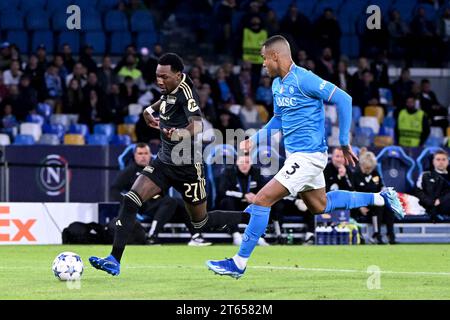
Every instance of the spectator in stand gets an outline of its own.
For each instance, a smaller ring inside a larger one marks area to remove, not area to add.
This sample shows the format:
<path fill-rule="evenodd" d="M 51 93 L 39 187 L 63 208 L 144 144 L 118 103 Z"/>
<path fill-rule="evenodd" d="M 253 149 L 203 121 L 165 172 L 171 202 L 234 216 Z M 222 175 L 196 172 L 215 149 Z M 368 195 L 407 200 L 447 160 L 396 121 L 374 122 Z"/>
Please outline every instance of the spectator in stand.
<path fill-rule="evenodd" d="M 259 114 L 257 107 L 254 103 L 253 99 L 249 97 L 245 97 L 245 102 L 243 106 L 240 110 L 240 119 L 244 130 L 251 129 L 257 129 L 261 128 L 262 124 L 262 121 Z"/>
<path fill-rule="evenodd" d="M 11 62 L 10 69 L 4 71 L 3 76 L 5 86 L 18 85 L 21 77 L 23 73 L 20 69 L 20 65 L 18 60 L 12 60 Z"/>
<path fill-rule="evenodd" d="M 352 76 L 352 83 L 351 87 L 354 88 L 360 87 L 362 82 L 363 74 L 366 70 L 370 70 L 369 63 L 366 57 L 360 57 L 358 60 L 357 66 L 357 70 Z"/>
<path fill-rule="evenodd" d="M 377 168 L 377 161 L 375 155 L 371 152 L 366 151 L 359 155 L 359 165 L 353 175 L 353 185 L 355 191 L 362 192 L 376 193 L 381 191 L 384 187 L 382 179 L 376 168 Z M 386 224 L 388 240 L 390 244 L 395 244 L 394 219 L 394 215 L 384 207 L 369 206 L 371 207 L 362 207 L 358 209 L 353 209 L 351 214 L 355 218 L 362 215 L 363 216 L 371 217 L 374 231 L 370 241 L 379 244 L 384 244 L 381 233 L 381 225 L 383 221 Z"/>
<path fill-rule="evenodd" d="M 142 76 L 142 72 L 136 67 L 137 63 L 136 58 L 133 54 L 128 54 L 126 58 L 126 65 L 122 67 L 118 73 L 119 78 L 120 76 L 120 81 L 123 82 L 125 78 L 131 78 L 134 83 L 138 88 L 139 90 L 144 91 L 146 86 Z"/>
<path fill-rule="evenodd" d="M 210 73 L 205 65 L 203 58 L 201 56 L 197 56 L 194 61 L 194 62 L 193 66 L 199 69 L 199 79 L 203 85 L 204 82 L 205 83 L 207 83 L 211 85 L 213 82 L 213 80 Z"/>
<path fill-rule="evenodd" d="M 305 68 L 310 71 L 315 72 L 316 66 L 316 65 L 313 59 L 307 59 L 306 62 Z"/>
<path fill-rule="evenodd" d="M 69 83 L 68 87 L 64 94 L 63 101 L 63 112 L 70 114 L 80 114 L 83 106 L 84 101 L 83 92 L 79 82 L 77 79 L 73 78 Z"/>
<path fill-rule="evenodd" d="M 0 70 L 4 71 L 5 70 L 9 68 L 12 60 L 11 55 L 10 43 L 8 42 L 3 42 L 0 47 Z"/>
<path fill-rule="evenodd" d="M 164 52 L 162 47 L 161 44 L 155 44 L 153 48 L 153 53 L 149 54 L 146 56 L 142 53 L 143 58 L 138 65 L 138 67 L 141 71 L 143 75 L 143 77 L 146 83 L 152 83 L 156 81 L 156 70 L 159 58 Z"/>
<path fill-rule="evenodd" d="M 428 117 L 423 110 L 419 109 L 419 102 L 411 95 L 405 99 L 406 108 L 400 111 L 398 117 L 396 124 L 396 137 L 398 137 L 398 145 L 405 147 L 418 147 L 423 145 L 427 138 L 430 132 Z"/>
<path fill-rule="evenodd" d="M 377 87 L 385 88 L 389 88 L 388 64 L 387 54 L 385 50 L 381 51 L 380 51 L 370 65 L 370 70 L 372 73 L 374 77 L 374 82 Z"/>
<path fill-rule="evenodd" d="M 124 82 L 120 84 L 120 91 L 121 103 L 124 105 L 128 106 L 128 105 L 133 103 L 137 103 L 139 98 L 139 89 L 138 87 L 130 76 L 126 76 Z"/>
<path fill-rule="evenodd" d="M 92 57 L 93 55 L 93 47 L 90 45 L 85 45 L 82 50 L 79 61 L 81 63 L 87 68 L 88 73 L 92 72 L 96 73 L 98 68 L 97 69 L 97 64 Z"/>
<path fill-rule="evenodd" d="M 324 174 L 326 183 L 326 192 L 338 190 L 354 191 L 352 180 L 352 173 L 348 166 L 345 166 L 345 159 L 343 153 L 342 148 L 338 147 L 335 147 L 332 152 L 331 161 L 327 165 L 324 170 Z"/>
<path fill-rule="evenodd" d="M 297 55 L 297 59 L 296 64 L 301 67 L 306 68 L 306 63 L 308 59 L 308 56 L 306 51 L 304 50 L 299 50 Z"/>
<path fill-rule="evenodd" d="M 76 62 L 72 55 L 72 50 L 69 44 L 64 44 L 63 47 L 62 53 L 64 61 L 64 64 L 68 71 L 69 70 L 73 70 Z"/>
<path fill-rule="evenodd" d="M 120 61 L 117 63 L 115 69 L 113 70 L 117 73 L 125 66 L 127 65 L 127 60 L 129 55 L 130 55 L 134 56 L 135 60 L 135 66 L 137 66 L 140 64 L 140 60 L 137 53 L 136 48 L 134 44 L 131 44 L 126 47 L 125 52 Z"/>
<path fill-rule="evenodd" d="M 55 65 L 58 69 L 58 74 L 61 80 L 61 83 L 63 87 L 63 90 L 66 90 L 65 80 L 69 74 L 67 69 L 64 64 L 63 56 L 61 54 L 57 54 L 54 56 L 53 65 Z"/>
<path fill-rule="evenodd" d="M 354 88 L 353 93 L 353 100 L 354 104 L 364 108 L 369 105 L 369 101 L 375 99 L 379 102 L 379 92 L 378 88 L 374 82 L 374 77 L 370 71 L 367 70 L 363 72 L 362 79 L 359 83 L 359 85 Z"/>
<path fill-rule="evenodd" d="M 230 108 L 232 104 L 231 101 L 226 101 L 228 102 L 225 102 L 222 109 L 219 109 L 219 115 L 218 119 L 217 128 L 221 132 L 224 139 L 227 138 L 226 131 L 228 129 L 235 130 L 244 128 L 240 120 L 240 118 L 230 111 Z M 227 141 L 224 143 L 230 143 L 234 146 L 234 140 L 232 141 Z"/>
<path fill-rule="evenodd" d="M 113 84 L 117 84 L 121 81 L 119 81 L 119 77 L 115 74 L 113 70 L 111 61 L 111 57 L 107 55 L 106 54 L 103 58 L 102 66 L 98 70 L 97 74 L 99 85 L 101 86 L 102 90 L 105 94 L 109 94 L 111 91 L 111 87 Z"/>
<path fill-rule="evenodd" d="M 392 84 L 392 91 L 394 103 L 394 105 L 398 108 L 404 104 L 406 97 L 410 95 L 411 94 L 411 90 L 414 83 L 415 82 L 411 80 L 410 76 L 410 72 L 408 68 L 403 68 L 405 69 L 402 69 L 400 78 Z"/>
<path fill-rule="evenodd" d="M 450 211 L 450 176 L 448 170 L 449 161 L 447 152 L 443 150 L 439 150 L 433 154 L 432 166 L 429 171 L 426 171 L 422 173 L 417 182 L 416 194 L 420 201 L 420 204 L 425 208 L 431 219 L 434 223 L 442 220 L 442 215 L 449 215 Z"/>
<path fill-rule="evenodd" d="M 239 76 L 240 90 L 245 98 L 245 96 L 253 96 L 253 88 L 252 81 L 253 81 L 251 72 L 253 67 L 249 63 L 243 62 Z"/>
<path fill-rule="evenodd" d="M 108 111 L 111 115 L 111 121 L 117 124 L 123 123 L 124 118 L 128 113 L 128 105 L 123 102 L 120 95 L 120 88 L 118 84 L 112 84 L 111 89 L 109 93 L 106 98 Z"/>
<path fill-rule="evenodd" d="M 20 109 L 16 109 L 15 112 L 17 119 L 24 120 L 30 112 L 35 110 L 37 105 L 38 101 L 37 91 L 30 86 L 31 82 L 29 76 L 23 75 L 20 80 L 18 88 L 19 92 L 18 99 L 18 105 Z"/>
<path fill-rule="evenodd" d="M 50 65 L 47 70 L 47 71 L 44 76 L 45 78 L 45 82 L 47 90 L 47 97 L 51 99 L 56 101 L 62 97 L 63 91 L 62 82 L 58 74 L 58 69 L 55 65 Z"/>
<path fill-rule="evenodd" d="M 318 18 L 314 25 L 313 31 L 315 31 L 317 44 L 320 48 L 329 47 L 332 51 L 336 58 L 340 56 L 340 47 L 341 31 L 340 26 L 331 8 L 326 8 L 324 11 L 322 16 Z M 307 29 L 308 31 L 311 29 Z"/>
<path fill-rule="evenodd" d="M 439 37 L 442 42 L 442 54 L 444 58 L 444 61 L 448 62 L 449 61 L 450 51 L 450 7 L 447 7 L 443 12 L 441 17 L 439 21 L 438 32 Z"/>
<path fill-rule="evenodd" d="M 95 90 L 100 100 L 103 100 L 105 97 L 105 93 L 102 89 L 102 88 L 99 84 L 97 76 L 95 72 L 89 72 L 87 81 L 86 85 L 83 88 L 83 94 L 85 97 L 89 95 L 89 91 L 94 90 Z"/>
<path fill-rule="evenodd" d="M 422 79 L 421 84 L 420 100 L 420 104 L 422 109 L 427 115 L 430 120 L 431 126 L 441 127 L 444 134 L 445 134 L 449 123 L 448 120 L 448 112 L 446 108 L 441 105 L 437 99 L 436 95 L 431 89 L 431 85 L 429 79 Z"/>
<path fill-rule="evenodd" d="M 334 79 L 331 81 L 334 83 L 340 88 L 350 94 L 352 94 L 352 85 L 351 76 L 348 71 L 348 67 L 347 62 L 348 61 L 340 60 L 337 66 L 337 69 L 334 75 Z"/>
<path fill-rule="evenodd" d="M 110 121 L 110 114 L 104 102 L 105 101 L 100 100 L 95 90 L 90 90 L 87 95 L 83 104 L 83 108 L 80 110 L 80 114 L 79 121 L 81 123 L 87 124 L 92 132 L 94 125 L 100 123 L 106 123 Z"/>
<path fill-rule="evenodd" d="M 278 19 L 274 10 L 269 10 L 267 13 L 265 23 L 268 33 L 269 37 L 279 33 L 280 27 L 280 23 L 279 25 Z"/>
<path fill-rule="evenodd" d="M 47 57 L 47 52 L 45 47 L 46 46 L 42 44 L 38 46 L 36 54 L 38 59 L 38 63 L 39 67 L 45 70 L 47 70 L 49 63 Z"/>
<path fill-rule="evenodd" d="M 38 101 L 43 101 L 46 97 L 46 89 L 45 85 L 44 76 L 46 70 L 41 68 L 38 64 L 38 60 L 36 55 L 32 54 L 28 59 L 28 63 L 23 73 L 30 77 L 31 81 L 31 86 L 37 90 L 38 96 Z"/>
<path fill-rule="evenodd" d="M 256 93 L 255 99 L 257 103 L 263 104 L 266 108 L 268 110 L 270 110 L 272 105 L 273 99 L 273 95 L 271 85 L 271 80 L 269 76 L 263 76 L 261 79 L 261 85 L 257 88 Z"/>
<path fill-rule="evenodd" d="M 217 22 L 216 26 L 217 30 L 214 45 L 216 53 L 223 54 L 230 54 L 232 51 L 232 47 L 230 44 L 232 37 L 232 19 L 234 12 L 236 9 L 236 0 L 222 0 L 216 12 L 216 18 L 215 16 Z"/>
<path fill-rule="evenodd" d="M 291 44 L 295 44 L 296 48 L 308 49 L 310 48 L 311 36 L 312 25 L 310 20 L 303 13 L 299 12 L 297 5 L 293 2 L 289 7 L 285 17 L 281 20 L 280 27 L 280 32 L 288 39 Z"/>
<path fill-rule="evenodd" d="M 234 70 L 234 66 L 231 62 L 227 61 L 228 62 L 223 63 L 222 67 L 225 74 L 225 78 L 228 84 L 236 102 L 240 104 L 243 104 L 244 98 L 242 92 L 241 93 L 240 86 L 239 75 L 235 74 Z M 213 83 L 212 87 L 215 84 Z"/>
<path fill-rule="evenodd" d="M 408 48 L 409 46 L 408 44 L 409 28 L 408 26 L 402 19 L 399 11 L 393 10 L 390 14 L 390 20 L 388 25 L 389 41 L 389 52 L 392 57 L 397 59 L 405 57 L 405 54 L 410 55 Z M 408 60 L 410 61 L 410 57 Z"/>
<path fill-rule="evenodd" d="M 8 87 L 4 84 L 3 75 L 3 71 L 0 70 L 0 103 L 9 95 L 9 91 Z"/>
<path fill-rule="evenodd" d="M 229 84 L 226 78 L 226 75 L 223 68 L 219 67 L 216 73 L 216 79 L 214 84 L 213 85 L 213 99 L 219 103 L 223 103 L 226 101 L 235 101 L 235 97 L 232 88 Z"/>
<path fill-rule="evenodd" d="M 203 89 L 198 90 L 199 98 L 199 105 L 201 110 L 204 117 L 212 126 L 216 126 L 217 118 L 217 114 L 215 106 L 213 101 L 210 97 L 208 90 L 204 87 L 208 84 L 204 84 L 202 88 Z"/>
<path fill-rule="evenodd" d="M 70 82 L 73 78 L 77 79 L 81 87 L 83 87 L 87 84 L 86 70 L 83 65 L 79 62 L 75 64 L 73 68 L 73 72 L 67 76 L 65 80 L 66 82 L 66 87 L 68 86 Z"/>
<path fill-rule="evenodd" d="M 12 141 L 14 135 L 13 130 L 18 127 L 19 123 L 13 113 L 13 109 L 10 103 L 4 101 L 4 102 L 0 103 L 0 107 L 2 112 L 1 116 L 1 120 L 0 127 L 2 128 L 1 132 L 9 134 Z"/>
<path fill-rule="evenodd" d="M 322 54 L 316 65 L 316 72 L 319 76 L 325 80 L 329 81 L 333 81 L 333 80 L 335 76 L 335 69 L 334 60 L 332 55 L 332 51 L 329 47 L 325 47 L 322 51 Z"/>
<path fill-rule="evenodd" d="M 8 88 L 9 92 L 9 93 L 2 103 L 4 105 L 10 105 L 12 110 L 12 114 L 17 118 L 17 115 L 21 116 L 21 118 L 16 120 L 20 121 L 24 121 L 26 117 L 23 117 L 23 113 L 21 109 L 21 102 L 19 98 L 19 92 L 18 85 L 12 85 Z"/>

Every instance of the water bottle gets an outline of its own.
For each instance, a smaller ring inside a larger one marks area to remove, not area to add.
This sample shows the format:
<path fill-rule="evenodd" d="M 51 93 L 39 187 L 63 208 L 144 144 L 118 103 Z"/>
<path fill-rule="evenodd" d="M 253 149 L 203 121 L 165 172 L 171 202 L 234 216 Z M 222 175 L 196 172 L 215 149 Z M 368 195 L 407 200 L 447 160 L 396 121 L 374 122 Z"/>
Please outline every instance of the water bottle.
<path fill-rule="evenodd" d="M 332 228 L 330 235 L 330 244 L 332 245 L 336 245 L 337 243 L 337 235 L 338 237 L 337 227 L 335 226 L 331 226 L 331 230 Z"/>
<path fill-rule="evenodd" d="M 317 245 L 324 245 L 324 227 L 320 226 L 317 226 L 315 232 L 316 230 L 316 241 Z"/>
<path fill-rule="evenodd" d="M 350 230 L 346 227 L 348 226 L 344 226 L 342 229 L 341 234 L 341 244 L 346 245 L 350 244 L 349 243 L 350 234 Z"/>
<path fill-rule="evenodd" d="M 292 245 L 294 242 L 294 238 L 293 231 L 294 230 L 290 229 L 288 231 L 287 239 L 287 243 L 288 245 Z"/>
<path fill-rule="evenodd" d="M 331 238 L 332 228 L 331 226 L 327 226 L 324 231 L 325 235 L 325 239 L 324 244 L 326 245 L 331 244 Z"/>
<path fill-rule="evenodd" d="M 357 240 L 358 235 L 358 231 L 357 228 L 354 228 L 352 231 L 352 245 L 354 245 L 358 244 L 358 238 Z"/>
<path fill-rule="evenodd" d="M 337 235 L 337 239 L 336 243 L 337 245 L 341 245 L 342 243 L 343 230 L 341 226 L 337 226 L 336 229 Z"/>

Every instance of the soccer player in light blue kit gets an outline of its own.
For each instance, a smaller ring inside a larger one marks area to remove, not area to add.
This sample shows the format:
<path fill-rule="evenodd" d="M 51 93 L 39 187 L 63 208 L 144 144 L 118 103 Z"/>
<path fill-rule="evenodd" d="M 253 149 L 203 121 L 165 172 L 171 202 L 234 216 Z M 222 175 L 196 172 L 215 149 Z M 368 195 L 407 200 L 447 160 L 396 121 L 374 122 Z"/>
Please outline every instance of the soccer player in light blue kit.
<path fill-rule="evenodd" d="M 313 73 L 293 63 L 289 44 L 284 37 L 277 35 L 266 40 L 262 47 L 261 52 L 267 72 L 274 80 L 272 86 L 274 110 L 274 116 L 260 131 L 249 139 L 241 142 L 240 148 L 246 151 L 250 150 L 260 136 L 270 132 L 282 131 L 287 154 L 287 158 L 283 167 L 257 194 L 252 205 L 245 210 L 251 217 L 243 237 L 239 252 L 232 258 L 223 260 L 206 262 L 209 269 L 218 274 L 239 278 L 245 271 L 247 262 L 259 239 L 265 231 L 268 221 L 271 206 L 286 196 L 300 194 L 310 212 L 316 214 L 329 213 L 338 209 L 349 209 L 370 206 L 385 206 L 400 218 L 405 214 L 394 188 L 389 188 L 379 193 L 367 193 L 343 191 L 339 190 L 326 193 L 323 171 L 328 161 L 325 131 L 325 118 L 324 101 L 336 105 L 339 119 L 339 138 L 346 162 L 354 166 L 358 160 L 349 143 L 349 138 L 352 116 L 352 99 L 348 94 L 333 84 L 322 79 Z"/>

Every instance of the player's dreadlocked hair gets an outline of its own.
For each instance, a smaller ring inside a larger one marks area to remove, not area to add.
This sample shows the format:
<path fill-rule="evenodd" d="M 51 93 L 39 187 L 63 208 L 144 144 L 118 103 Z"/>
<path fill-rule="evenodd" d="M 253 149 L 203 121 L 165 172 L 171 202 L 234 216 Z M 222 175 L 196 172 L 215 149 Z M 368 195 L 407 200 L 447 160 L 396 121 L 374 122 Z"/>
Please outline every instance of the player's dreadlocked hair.
<path fill-rule="evenodd" d="M 165 54 L 164 54 L 159 58 L 158 63 L 160 65 L 170 65 L 173 72 L 182 72 L 184 69 L 184 65 L 182 60 L 181 57 L 174 53 L 167 53 Z"/>

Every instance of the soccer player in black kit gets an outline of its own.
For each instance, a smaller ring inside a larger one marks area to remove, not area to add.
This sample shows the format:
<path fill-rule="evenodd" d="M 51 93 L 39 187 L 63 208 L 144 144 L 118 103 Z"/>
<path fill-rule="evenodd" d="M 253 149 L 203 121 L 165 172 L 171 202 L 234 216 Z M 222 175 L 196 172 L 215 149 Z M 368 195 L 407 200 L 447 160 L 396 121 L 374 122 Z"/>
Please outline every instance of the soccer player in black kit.
<path fill-rule="evenodd" d="M 233 218 L 239 223 L 241 218 L 241 212 L 234 214 L 224 211 L 207 212 L 205 181 L 202 153 L 195 136 L 202 131 L 202 117 L 199 105 L 199 99 L 191 81 L 183 71 L 184 66 L 180 57 L 173 53 L 168 53 L 160 57 L 156 71 L 157 83 L 161 90 L 162 95 L 160 99 L 144 111 L 144 117 L 148 125 L 161 131 L 162 147 L 150 165 L 144 168 L 129 192 L 125 194 L 122 200 L 111 254 L 106 259 L 93 256 L 89 258 L 91 265 L 112 275 L 120 275 L 120 262 L 129 236 L 132 231 L 136 215 L 143 203 L 157 194 L 165 192 L 172 186 L 181 193 L 194 228 L 199 232 L 207 230 L 222 229 L 227 226 L 227 222 L 236 223 Z M 189 138 L 190 142 L 190 154 L 179 153 L 177 147 Z M 153 116 L 154 112 L 159 112 L 159 119 Z"/>

